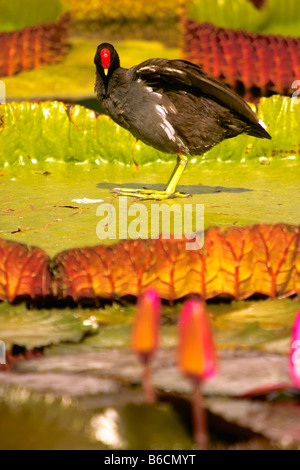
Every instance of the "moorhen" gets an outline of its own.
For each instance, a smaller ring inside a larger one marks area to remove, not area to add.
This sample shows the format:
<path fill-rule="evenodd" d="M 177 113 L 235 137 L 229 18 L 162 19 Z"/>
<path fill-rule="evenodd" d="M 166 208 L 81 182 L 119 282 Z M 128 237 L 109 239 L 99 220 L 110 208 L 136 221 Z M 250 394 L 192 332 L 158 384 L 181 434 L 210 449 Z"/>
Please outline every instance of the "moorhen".
<path fill-rule="evenodd" d="M 231 89 L 208 76 L 200 67 L 184 60 L 171 60 L 159 58 L 150 59 L 128 69 L 121 67 L 118 53 L 110 43 L 103 43 L 98 46 L 94 61 L 96 66 L 96 77 L 95 92 L 102 108 L 116 123 L 131 132 L 135 138 L 163 152 L 178 155 L 177 164 L 164 191 L 158 191 L 143 189 L 137 190 L 116 188 L 112 190 L 120 195 L 139 197 L 143 199 L 165 199 L 173 197 L 187 197 L 187 194 L 176 192 L 176 187 L 191 155 L 201 155 L 223 140 L 244 133 L 261 138 L 271 138 L 255 114 L 245 101 Z"/>

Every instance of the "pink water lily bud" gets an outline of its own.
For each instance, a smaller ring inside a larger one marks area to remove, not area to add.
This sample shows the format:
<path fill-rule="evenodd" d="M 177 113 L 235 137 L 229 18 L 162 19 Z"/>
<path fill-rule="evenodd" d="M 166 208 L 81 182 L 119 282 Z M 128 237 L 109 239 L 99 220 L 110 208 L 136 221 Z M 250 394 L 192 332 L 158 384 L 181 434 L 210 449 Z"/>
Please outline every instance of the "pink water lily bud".
<path fill-rule="evenodd" d="M 290 375 L 295 385 L 300 388 L 300 308 L 296 315 L 294 322 L 292 333 L 289 362 Z"/>
<path fill-rule="evenodd" d="M 157 350 L 159 342 L 160 315 L 161 303 L 157 292 L 153 289 L 149 289 L 140 296 L 138 301 L 136 315 L 132 331 L 131 344 L 134 351 L 146 359 L 148 358 Z"/>
<path fill-rule="evenodd" d="M 199 299 L 190 299 L 184 304 L 179 321 L 179 335 L 178 358 L 178 364 L 180 371 L 195 381 L 199 381 L 208 379 L 212 377 L 216 374 L 216 360 L 211 328 L 205 302 Z"/>

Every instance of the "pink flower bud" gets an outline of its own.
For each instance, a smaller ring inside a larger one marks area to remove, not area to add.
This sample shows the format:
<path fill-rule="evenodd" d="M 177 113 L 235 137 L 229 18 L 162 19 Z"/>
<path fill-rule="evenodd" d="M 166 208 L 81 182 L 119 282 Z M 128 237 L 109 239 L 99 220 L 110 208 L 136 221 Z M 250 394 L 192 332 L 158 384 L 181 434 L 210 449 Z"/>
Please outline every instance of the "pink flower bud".
<path fill-rule="evenodd" d="M 295 385 L 300 388 L 300 308 L 296 315 L 294 322 L 292 333 L 289 363 L 290 375 Z"/>
<path fill-rule="evenodd" d="M 150 356 L 157 350 L 159 341 L 160 313 L 160 300 L 157 292 L 153 289 L 149 289 L 140 296 L 138 301 L 137 310 L 132 332 L 131 344 L 134 351 L 146 359 Z"/>
<path fill-rule="evenodd" d="M 178 359 L 178 364 L 180 371 L 195 381 L 205 380 L 210 378 L 216 374 L 216 362 L 215 353 L 209 318 L 204 301 L 197 299 L 190 299 L 184 304 L 179 323 L 179 336 Z"/>

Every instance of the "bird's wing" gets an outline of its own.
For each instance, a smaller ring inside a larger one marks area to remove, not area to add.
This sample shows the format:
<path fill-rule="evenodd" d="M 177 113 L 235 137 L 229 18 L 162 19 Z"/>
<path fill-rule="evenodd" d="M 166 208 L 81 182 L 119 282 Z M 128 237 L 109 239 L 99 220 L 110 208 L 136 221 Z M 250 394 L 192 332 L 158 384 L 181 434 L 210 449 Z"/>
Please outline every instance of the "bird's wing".
<path fill-rule="evenodd" d="M 250 124 L 261 127 L 256 115 L 245 101 L 231 89 L 210 77 L 202 71 L 200 67 L 187 61 L 181 60 L 151 59 L 142 63 L 137 66 L 134 74 L 134 78 L 141 79 L 153 86 L 166 89 L 174 89 L 174 87 L 196 94 L 202 94 L 212 99 L 237 114 L 244 120 Z M 261 128 L 264 137 L 270 138 L 269 134 Z"/>

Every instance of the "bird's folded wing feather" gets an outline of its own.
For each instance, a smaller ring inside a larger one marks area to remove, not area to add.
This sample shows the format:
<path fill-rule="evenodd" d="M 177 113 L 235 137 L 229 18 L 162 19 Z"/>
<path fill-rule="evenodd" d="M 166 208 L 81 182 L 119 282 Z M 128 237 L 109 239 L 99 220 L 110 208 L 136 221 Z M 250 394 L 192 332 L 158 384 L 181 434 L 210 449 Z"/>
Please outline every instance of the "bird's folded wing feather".
<path fill-rule="evenodd" d="M 145 81 L 150 85 L 155 87 L 169 89 L 174 89 L 175 86 L 189 92 L 196 94 L 200 93 L 212 99 L 236 113 L 241 117 L 254 124 L 259 125 L 257 116 L 242 98 L 229 88 L 221 83 L 211 78 L 201 70 L 201 68 L 187 61 L 182 60 L 150 59 L 138 65 L 133 78 L 141 79 Z"/>

